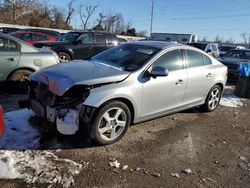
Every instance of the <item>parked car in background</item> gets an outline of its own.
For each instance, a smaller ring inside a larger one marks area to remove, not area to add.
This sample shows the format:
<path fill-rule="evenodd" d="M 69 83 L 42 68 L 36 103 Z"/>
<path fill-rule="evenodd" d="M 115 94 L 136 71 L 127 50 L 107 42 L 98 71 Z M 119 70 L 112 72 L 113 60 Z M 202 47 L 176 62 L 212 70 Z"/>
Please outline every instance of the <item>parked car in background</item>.
<path fill-rule="evenodd" d="M 129 125 L 201 105 L 205 111 L 211 111 L 215 110 L 219 103 L 227 78 L 227 68 L 217 60 L 198 49 L 185 45 L 171 43 L 151 41 L 140 41 L 131 43 L 125 43 L 100 53 L 93 57 L 87 61 L 74 61 L 70 63 L 62 63 L 39 71 L 31 75 L 30 80 L 30 99 L 31 109 L 39 116 L 46 119 L 51 122 L 56 124 L 57 129 L 60 133 L 70 135 L 75 133 L 80 129 L 84 129 L 90 136 L 94 140 L 100 144 L 110 144 L 119 140 L 126 132 Z"/>
<path fill-rule="evenodd" d="M 116 35 L 114 34 L 104 32 L 96 31 L 88 31 L 84 32 L 80 31 L 76 31 L 74 32 L 70 32 L 65 34 L 56 41 L 52 42 L 43 42 L 34 44 L 35 47 L 40 48 L 45 47 L 54 51 L 57 53 L 61 62 L 68 61 L 75 59 L 87 59 L 98 53 L 115 46 L 119 43 Z"/>
<path fill-rule="evenodd" d="M 58 57 L 56 53 L 51 51 L 41 51 L 26 43 L 14 37 L 0 33 L 0 81 L 24 81 L 29 75 L 35 71 L 45 67 L 59 63 Z"/>
<path fill-rule="evenodd" d="M 15 32 L 19 30 L 19 28 L 5 27 L 0 27 L 0 32 L 6 34 L 13 32 Z"/>
<path fill-rule="evenodd" d="M 27 29 L 28 28 L 19 30 L 21 32 L 28 32 L 26 31 L 33 32 L 37 32 L 41 33 L 46 34 L 55 38 L 57 38 L 61 37 L 61 33 L 57 31 L 52 30 L 40 29 L 31 28 Z"/>
<path fill-rule="evenodd" d="M 235 49 L 246 49 L 246 48 L 242 46 L 230 45 L 222 45 L 219 47 L 220 55 L 223 54 L 224 54 L 229 51 Z"/>
<path fill-rule="evenodd" d="M 191 42 L 193 43 L 188 43 L 188 45 L 192 46 L 204 51 L 210 55 L 214 57 L 219 57 L 220 51 L 219 53 L 218 45 L 217 43 L 213 43 L 201 42 Z"/>
<path fill-rule="evenodd" d="M 250 49 L 240 49 L 236 50 L 237 49 L 229 51 L 226 53 L 221 55 L 220 58 L 218 58 L 219 61 L 228 67 L 228 80 L 234 82 L 238 80 L 239 72 L 239 64 L 243 62 L 249 62 L 250 64 Z"/>
<path fill-rule="evenodd" d="M 26 31 L 28 32 L 21 32 L 20 31 L 16 32 L 10 33 L 10 35 L 20 39 L 26 42 L 31 45 L 32 45 L 37 42 L 42 42 L 55 41 L 56 39 L 56 38 L 49 35 L 37 32 L 32 32 Z"/>

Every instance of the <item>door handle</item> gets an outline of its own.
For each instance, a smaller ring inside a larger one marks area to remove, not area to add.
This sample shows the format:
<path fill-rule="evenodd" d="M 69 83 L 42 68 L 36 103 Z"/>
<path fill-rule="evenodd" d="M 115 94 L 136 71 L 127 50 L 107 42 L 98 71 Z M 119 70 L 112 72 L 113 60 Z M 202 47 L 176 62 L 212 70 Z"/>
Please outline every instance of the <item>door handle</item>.
<path fill-rule="evenodd" d="M 9 61 L 15 61 L 17 59 L 15 58 L 5 58 Z"/>
<path fill-rule="evenodd" d="M 213 74 L 209 73 L 205 76 L 209 78 L 210 77 L 212 77 L 212 75 Z"/>
<path fill-rule="evenodd" d="M 181 79 L 180 79 L 174 84 L 178 85 L 182 85 L 183 84 L 183 80 Z"/>

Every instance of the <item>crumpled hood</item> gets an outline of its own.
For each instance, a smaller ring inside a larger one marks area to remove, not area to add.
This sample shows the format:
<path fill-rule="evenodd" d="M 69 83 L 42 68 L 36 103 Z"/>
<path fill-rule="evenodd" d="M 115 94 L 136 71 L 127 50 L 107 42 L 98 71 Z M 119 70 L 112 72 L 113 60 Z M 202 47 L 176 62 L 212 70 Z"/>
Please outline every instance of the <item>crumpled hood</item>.
<path fill-rule="evenodd" d="M 57 95 L 61 96 L 70 88 L 75 85 L 94 85 L 99 84 L 116 82 L 121 81 L 125 79 L 129 76 L 130 72 L 123 71 L 119 69 L 107 65 L 86 61 L 73 61 L 68 63 L 62 63 L 40 70 L 32 74 L 30 77 L 31 80 L 45 84 L 49 86 L 49 90 L 53 93 Z"/>

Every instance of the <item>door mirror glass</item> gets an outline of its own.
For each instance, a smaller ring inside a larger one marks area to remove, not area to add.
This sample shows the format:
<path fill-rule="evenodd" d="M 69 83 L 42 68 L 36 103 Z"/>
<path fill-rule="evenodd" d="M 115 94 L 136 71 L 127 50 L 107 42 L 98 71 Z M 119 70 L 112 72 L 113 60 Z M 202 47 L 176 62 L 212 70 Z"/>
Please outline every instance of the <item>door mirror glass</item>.
<path fill-rule="evenodd" d="M 155 77 L 154 78 L 159 76 L 162 77 L 164 76 L 168 76 L 169 71 L 167 71 L 169 70 L 162 67 L 154 67 L 151 72 L 151 77 Z"/>

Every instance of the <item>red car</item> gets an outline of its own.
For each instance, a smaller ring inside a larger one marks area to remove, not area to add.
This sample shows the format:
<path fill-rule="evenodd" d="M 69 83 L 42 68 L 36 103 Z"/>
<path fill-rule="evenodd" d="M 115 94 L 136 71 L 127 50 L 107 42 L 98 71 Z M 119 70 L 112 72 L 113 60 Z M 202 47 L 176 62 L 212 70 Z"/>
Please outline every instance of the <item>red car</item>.
<path fill-rule="evenodd" d="M 4 113 L 2 108 L 0 104 L 0 138 L 3 134 L 4 128 Z"/>
<path fill-rule="evenodd" d="M 28 32 L 30 31 L 24 32 L 20 32 L 16 31 L 18 32 L 14 32 L 10 34 L 10 35 L 20 39 L 32 45 L 37 42 L 51 41 L 55 41 L 56 39 L 56 38 L 46 34 L 37 32 Z"/>

